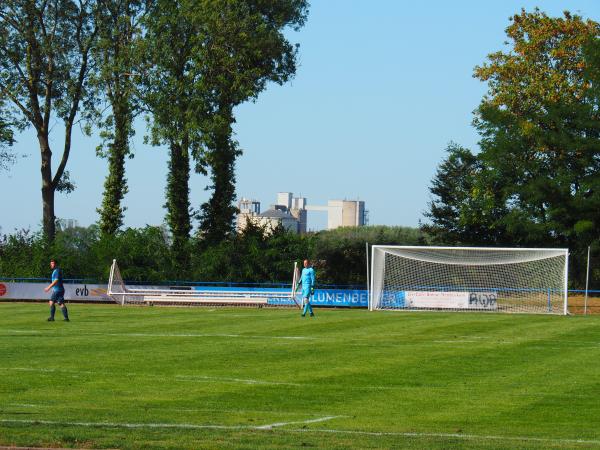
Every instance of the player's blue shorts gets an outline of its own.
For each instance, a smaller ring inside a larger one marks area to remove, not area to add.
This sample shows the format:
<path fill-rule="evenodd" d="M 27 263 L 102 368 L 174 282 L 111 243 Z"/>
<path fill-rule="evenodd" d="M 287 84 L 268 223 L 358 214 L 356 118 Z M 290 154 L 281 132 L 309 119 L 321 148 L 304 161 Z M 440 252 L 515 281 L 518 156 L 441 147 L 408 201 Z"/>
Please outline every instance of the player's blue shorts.
<path fill-rule="evenodd" d="M 52 301 L 59 304 L 64 304 L 64 290 L 58 291 L 54 291 L 53 289 L 51 296 L 51 301 Z"/>

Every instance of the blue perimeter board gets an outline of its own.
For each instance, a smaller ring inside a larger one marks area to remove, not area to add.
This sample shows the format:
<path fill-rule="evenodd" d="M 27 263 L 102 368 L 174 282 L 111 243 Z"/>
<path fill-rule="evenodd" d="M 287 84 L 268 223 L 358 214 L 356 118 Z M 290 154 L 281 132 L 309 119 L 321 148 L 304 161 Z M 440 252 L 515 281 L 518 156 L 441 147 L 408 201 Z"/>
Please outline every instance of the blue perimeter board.
<path fill-rule="evenodd" d="M 366 290 L 351 290 L 329 289 L 316 289 L 310 303 L 315 306 L 346 307 L 357 307 L 368 308 L 368 295 Z M 233 291 L 246 292 L 280 292 L 283 294 L 290 294 L 290 288 L 255 288 L 233 287 L 219 287 L 199 286 L 194 288 L 196 291 L 220 291 L 229 292 Z M 295 305 L 294 301 L 290 298 L 268 298 L 268 304 L 275 305 Z M 297 298 L 301 299 L 301 292 L 297 291 Z"/>

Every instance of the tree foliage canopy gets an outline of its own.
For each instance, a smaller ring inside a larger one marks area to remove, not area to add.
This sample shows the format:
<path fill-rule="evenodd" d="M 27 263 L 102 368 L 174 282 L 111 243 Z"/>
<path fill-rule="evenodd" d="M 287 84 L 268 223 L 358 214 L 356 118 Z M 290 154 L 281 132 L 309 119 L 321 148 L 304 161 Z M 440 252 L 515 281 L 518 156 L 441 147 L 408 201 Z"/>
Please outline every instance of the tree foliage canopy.
<path fill-rule="evenodd" d="M 32 0 L 3 0 L 0 4 L 0 96 L 13 106 L 8 112 L 11 116 L 11 121 L 23 127 L 30 126 L 34 128 L 39 142 L 41 159 L 43 218 L 44 233 L 48 240 L 53 240 L 55 232 L 54 195 L 56 191 L 70 191 L 74 188 L 65 169 L 71 149 L 71 134 L 77 115 L 86 116 L 95 110 L 93 98 L 88 89 L 87 81 L 90 70 L 90 52 L 96 42 L 97 24 L 94 19 L 99 3 L 94 0 L 79 1 L 65 0 L 38 1 Z M 56 116 L 64 123 L 65 138 L 60 160 L 56 169 L 51 168 L 53 163 L 50 134 Z"/>
<path fill-rule="evenodd" d="M 580 252 L 600 236 L 600 213 L 595 195 L 591 196 L 600 175 L 600 103 L 592 94 L 592 82 L 588 73 L 594 61 L 585 57 L 586 47 L 600 34 L 600 27 L 597 23 L 566 12 L 562 17 L 553 18 L 536 9 L 532 12 L 522 11 L 512 17 L 506 31 L 509 49 L 491 54 L 483 65 L 475 68 L 474 76 L 488 84 L 488 91 L 475 113 L 474 123 L 481 136 L 479 153 L 474 157 L 468 152 L 453 150 L 436 175 L 430 190 L 435 197 L 427 214 L 434 224 L 429 228 L 439 238 L 459 242 L 465 237 L 454 232 L 457 222 L 465 229 L 481 228 L 481 235 L 469 233 L 468 241 L 474 244 L 504 244 L 522 246 L 569 247 L 573 253 Z M 457 161 L 461 162 L 462 180 L 451 180 L 448 172 Z M 478 167 L 474 175 L 466 169 Z M 452 217 L 450 223 L 444 223 L 445 217 Z"/>

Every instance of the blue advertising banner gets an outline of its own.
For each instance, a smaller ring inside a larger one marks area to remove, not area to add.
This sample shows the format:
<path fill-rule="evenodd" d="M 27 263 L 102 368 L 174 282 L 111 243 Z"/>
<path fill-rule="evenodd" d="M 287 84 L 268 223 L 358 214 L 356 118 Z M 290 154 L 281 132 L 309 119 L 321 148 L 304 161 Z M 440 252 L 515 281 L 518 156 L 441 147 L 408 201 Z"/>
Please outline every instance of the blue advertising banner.
<path fill-rule="evenodd" d="M 368 294 L 366 290 L 323 289 L 317 289 L 311 299 L 312 305 L 317 306 L 342 307 L 355 307 L 368 308 Z M 290 293 L 290 288 L 255 288 L 233 287 L 214 287 L 200 286 L 194 288 L 199 291 L 218 291 L 251 292 L 280 292 L 284 294 Z M 294 301 L 290 298 L 268 298 L 268 304 L 275 305 L 295 305 Z M 297 300 L 301 300 L 301 295 L 298 291 Z"/>
<path fill-rule="evenodd" d="M 368 295 L 366 290 L 334 290 L 324 289 L 322 290 L 316 290 L 312 299 L 312 304 L 319 306 L 334 306 L 357 307 L 368 307 Z"/>

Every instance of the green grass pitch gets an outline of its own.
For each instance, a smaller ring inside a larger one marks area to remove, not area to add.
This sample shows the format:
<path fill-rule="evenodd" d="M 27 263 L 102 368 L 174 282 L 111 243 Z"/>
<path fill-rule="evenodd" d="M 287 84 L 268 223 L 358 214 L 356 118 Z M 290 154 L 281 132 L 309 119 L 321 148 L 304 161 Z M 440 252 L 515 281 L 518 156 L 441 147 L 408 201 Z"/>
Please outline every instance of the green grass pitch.
<path fill-rule="evenodd" d="M 600 448 L 600 316 L 574 317 L 464 313 L 369 312 L 364 310 L 317 310 L 315 319 L 301 318 L 297 309 L 129 307 L 70 304 L 72 322 L 64 323 L 58 311 L 56 323 L 46 322 L 47 304 L 4 303 L 0 305 L 0 445 L 91 448 L 463 448 Z"/>

